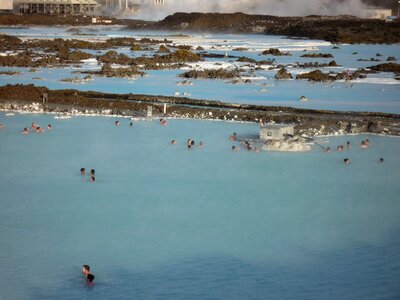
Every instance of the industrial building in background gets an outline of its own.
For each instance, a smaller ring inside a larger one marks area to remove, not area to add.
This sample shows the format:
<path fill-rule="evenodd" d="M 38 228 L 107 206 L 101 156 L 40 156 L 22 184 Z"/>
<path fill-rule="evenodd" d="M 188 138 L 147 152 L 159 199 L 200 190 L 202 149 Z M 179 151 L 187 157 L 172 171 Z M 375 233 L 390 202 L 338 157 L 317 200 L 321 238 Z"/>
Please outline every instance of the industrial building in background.
<path fill-rule="evenodd" d="M 13 11 L 13 0 L 1 0 L 0 3 L 0 14 L 11 14 Z"/>
<path fill-rule="evenodd" d="M 153 5 L 159 7 L 165 4 L 166 0 L 0 0 L 0 14 L 9 14 L 13 13 L 20 14 L 38 14 L 63 16 L 80 15 L 134 15 L 140 11 L 143 6 Z"/>
<path fill-rule="evenodd" d="M 101 13 L 101 4 L 94 0 L 14 0 L 14 11 L 21 14 L 33 14 L 56 15 L 64 16 L 79 15 L 95 15 Z"/>

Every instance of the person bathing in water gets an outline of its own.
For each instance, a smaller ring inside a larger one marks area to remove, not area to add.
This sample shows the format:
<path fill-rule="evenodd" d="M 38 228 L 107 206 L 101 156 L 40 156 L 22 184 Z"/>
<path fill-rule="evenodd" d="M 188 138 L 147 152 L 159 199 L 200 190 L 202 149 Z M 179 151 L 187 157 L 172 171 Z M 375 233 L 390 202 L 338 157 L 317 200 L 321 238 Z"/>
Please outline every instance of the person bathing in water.
<path fill-rule="evenodd" d="M 95 182 L 95 170 L 93 169 L 91 169 L 90 174 L 89 181 L 91 182 Z"/>
<path fill-rule="evenodd" d="M 94 275 L 90 273 L 90 266 L 88 265 L 84 265 L 83 264 L 82 273 L 85 278 L 87 286 L 88 285 L 93 285 L 93 282 L 95 277 Z"/>
<path fill-rule="evenodd" d="M 22 130 L 22 134 L 26 135 L 29 134 L 29 131 L 27 127 L 26 127 Z"/>

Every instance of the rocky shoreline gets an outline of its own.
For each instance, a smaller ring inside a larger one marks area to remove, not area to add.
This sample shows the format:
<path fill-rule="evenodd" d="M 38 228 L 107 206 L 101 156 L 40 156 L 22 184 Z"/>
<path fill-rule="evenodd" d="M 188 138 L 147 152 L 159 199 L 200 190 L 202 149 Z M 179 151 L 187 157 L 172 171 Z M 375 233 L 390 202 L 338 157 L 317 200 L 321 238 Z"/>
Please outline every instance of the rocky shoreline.
<path fill-rule="evenodd" d="M 259 61 L 243 56 L 227 56 L 233 60 L 243 64 L 234 70 L 217 69 L 194 70 L 190 63 L 203 62 L 207 58 L 226 58 L 221 54 L 212 54 L 205 51 L 192 52 L 190 45 L 171 45 L 168 39 L 160 40 L 144 38 L 139 40 L 132 38 L 112 38 L 99 42 L 92 42 L 80 40 L 56 39 L 42 39 L 22 40 L 16 37 L 0 34 L 0 65 L 6 67 L 15 67 L 36 68 L 45 67 L 49 68 L 62 67 L 69 65 L 80 65 L 86 60 L 91 60 L 101 66 L 100 70 L 94 71 L 81 70 L 75 73 L 105 77 L 128 78 L 145 75 L 147 70 L 151 70 L 192 68 L 192 70 L 182 73 L 180 77 L 187 78 L 226 79 L 234 83 L 239 82 L 253 71 L 261 69 L 277 70 L 275 79 L 289 79 L 294 77 L 287 71 L 286 67 L 305 68 L 314 68 L 337 67 L 336 61 L 332 60 L 326 63 L 311 62 L 303 63 L 292 63 L 285 65 L 279 65 L 273 60 L 263 60 Z M 392 72 L 396 79 L 400 79 L 400 65 L 395 62 L 397 57 L 387 57 L 386 62 L 363 69 L 359 69 L 352 72 L 324 73 L 317 69 L 310 72 L 298 75 L 294 79 L 299 80 L 303 79 L 316 82 L 327 82 L 339 80 L 352 80 L 365 78 L 367 74 L 379 72 Z M 151 55 L 131 57 L 116 51 L 120 47 L 140 48 L 146 51 L 158 51 Z M 291 55 L 288 51 L 284 53 L 275 47 L 264 51 L 260 55 L 267 53 L 272 56 Z M 334 58 L 331 53 L 306 53 L 302 56 L 321 58 Z M 96 55 L 81 51 L 86 49 L 95 50 L 109 50 L 104 53 L 98 52 Z M 3 75 L 18 75 L 8 71 L 3 71 Z"/>
<path fill-rule="evenodd" d="M 113 94 L 88 91 L 88 92 L 73 90 L 50 90 L 45 87 L 39 87 L 32 85 L 8 85 L 0 87 L 0 110 L 7 110 L 28 112 L 32 110 L 32 103 L 42 103 L 43 94 L 47 93 L 48 100 L 46 104 L 35 105 L 35 112 L 47 112 L 61 114 L 65 113 L 95 115 L 111 115 L 125 117 L 145 117 L 148 105 L 152 107 L 154 117 L 175 118 L 211 119 L 215 120 L 275 123 L 285 123 L 295 125 L 295 134 L 310 137 L 322 135 L 332 135 L 366 133 L 373 133 L 396 136 L 400 136 L 400 114 L 394 114 L 363 112 L 347 112 L 320 110 L 299 109 L 295 108 L 226 103 L 218 101 L 198 100 L 181 97 L 175 97 L 129 94 Z M 167 113 L 163 113 L 164 103 L 167 107 Z"/>

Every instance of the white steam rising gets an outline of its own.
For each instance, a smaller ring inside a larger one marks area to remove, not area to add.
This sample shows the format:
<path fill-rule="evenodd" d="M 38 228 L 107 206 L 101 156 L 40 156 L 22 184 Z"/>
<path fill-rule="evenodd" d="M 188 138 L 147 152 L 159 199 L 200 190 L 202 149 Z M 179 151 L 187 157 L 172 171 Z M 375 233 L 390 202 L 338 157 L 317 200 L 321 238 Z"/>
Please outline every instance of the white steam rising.
<path fill-rule="evenodd" d="M 359 0 L 164 0 L 164 4 L 156 4 L 151 0 L 141 0 L 141 9 L 135 17 L 144 19 L 159 20 L 176 12 L 200 12 L 204 13 L 211 12 L 228 13 L 241 12 L 251 14 L 256 14 L 285 16 L 327 15 L 334 15 L 349 14 L 362 17 L 366 14 L 366 6 Z"/>

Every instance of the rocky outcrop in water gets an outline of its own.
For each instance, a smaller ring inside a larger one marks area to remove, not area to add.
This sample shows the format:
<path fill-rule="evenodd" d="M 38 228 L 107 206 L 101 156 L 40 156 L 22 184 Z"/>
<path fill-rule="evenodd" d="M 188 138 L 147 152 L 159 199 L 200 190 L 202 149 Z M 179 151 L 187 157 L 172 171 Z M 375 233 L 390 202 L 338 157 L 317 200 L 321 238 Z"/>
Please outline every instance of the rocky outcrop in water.
<path fill-rule="evenodd" d="M 262 52 L 261 54 L 264 55 L 281 56 L 290 56 L 292 55 L 288 52 L 281 52 L 279 49 L 275 48 L 269 48 L 269 49 Z"/>
<path fill-rule="evenodd" d="M 159 50 L 158 49 L 157 53 L 170 53 L 171 51 L 164 45 L 160 45 Z"/>
<path fill-rule="evenodd" d="M 132 59 L 126 55 L 121 53 L 122 54 L 119 54 L 115 51 L 113 50 L 109 50 L 111 51 L 108 51 L 104 54 L 100 56 L 97 57 L 98 60 L 105 63 L 111 63 L 123 65 L 131 65 L 132 63 Z"/>
<path fill-rule="evenodd" d="M 130 49 L 132 51 L 143 51 L 142 47 L 138 44 L 133 44 Z"/>
<path fill-rule="evenodd" d="M 291 73 L 290 73 L 286 70 L 287 69 L 283 67 L 283 68 L 280 69 L 276 74 L 274 78 L 278 80 L 284 80 L 291 79 L 293 78 Z"/>
<path fill-rule="evenodd" d="M 184 78 L 199 79 L 232 79 L 236 78 L 240 75 L 239 74 L 238 70 L 212 69 L 208 69 L 204 70 L 191 70 L 182 74 L 178 76 Z"/>
<path fill-rule="evenodd" d="M 333 58 L 333 55 L 329 53 L 307 53 L 305 54 L 304 54 L 300 57 L 309 58 Z"/>
<path fill-rule="evenodd" d="M 137 67 L 131 66 L 133 67 L 117 68 L 112 68 L 110 64 L 108 63 L 103 65 L 100 71 L 84 71 L 80 73 L 85 74 L 90 74 L 98 76 L 107 77 L 126 78 L 130 78 L 144 75 L 144 72 L 138 70 Z"/>
<path fill-rule="evenodd" d="M 308 73 L 306 73 L 300 74 L 296 76 L 296 79 L 307 79 L 308 81 L 321 82 L 334 81 L 335 79 L 335 77 L 324 73 L 319 70 L 315 70 Z"/>
<path fill-rule="evenodd" d="M 368 67 L 371 71 L 378 72 L 392 72 L 398 74 L 400 73 L 400 64 L 394 63 L 383 63 L 385 64 L 380 64 Z"/>

